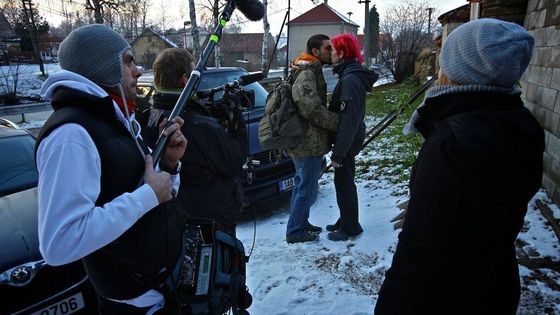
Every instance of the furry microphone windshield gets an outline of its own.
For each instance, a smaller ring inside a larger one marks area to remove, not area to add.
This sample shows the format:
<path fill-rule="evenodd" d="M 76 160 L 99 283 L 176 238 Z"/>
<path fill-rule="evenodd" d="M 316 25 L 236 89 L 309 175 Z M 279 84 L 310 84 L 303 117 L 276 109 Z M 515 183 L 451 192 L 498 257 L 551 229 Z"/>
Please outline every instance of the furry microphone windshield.
<path fill-rule="evenodd" d="M 258 21 L 262 19 L 264 15 L 264 5 L 260 1 L 256 0 L 235 0 L 235 5 L 241 12 L 245 17 L 252 21 Z"/>

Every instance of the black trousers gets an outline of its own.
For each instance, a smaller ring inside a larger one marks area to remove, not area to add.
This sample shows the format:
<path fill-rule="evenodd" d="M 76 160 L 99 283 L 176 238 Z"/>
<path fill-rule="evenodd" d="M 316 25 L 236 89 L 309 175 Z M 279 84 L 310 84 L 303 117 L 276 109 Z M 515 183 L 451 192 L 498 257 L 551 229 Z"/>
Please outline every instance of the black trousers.
<path fill-rule="evenodd" d="M 336 198 L 340 213 L 340 217 L 338 223 L 341 230 L 350 236 L 354 236 L 364 232 L 359 222 L 358 203 L 357 189 L 354 181 L 355 175 L 355 156 L 348 156 L 343 159 L 341 167 L 335 168 L 334 182 L 336 191 Z"/>

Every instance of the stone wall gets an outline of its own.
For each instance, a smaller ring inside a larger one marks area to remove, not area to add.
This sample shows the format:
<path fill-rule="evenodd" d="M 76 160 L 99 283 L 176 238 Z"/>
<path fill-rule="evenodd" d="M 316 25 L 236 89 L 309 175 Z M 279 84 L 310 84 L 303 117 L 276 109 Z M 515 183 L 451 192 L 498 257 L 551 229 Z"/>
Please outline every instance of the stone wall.
<path fill-rule="evenodd" d="M 544 163 L 543 186 L 556 204 L 560 204 L 560 0 L 529 0 L 523 25 L 532 33 L 535 39 L 535 45 L 532 60 L 520 83 L 522 87 L 525 104 L 533 113 L 546 132 L 546 150 L 544 156 Z"/>
<path fill-rule="evenodd" d="M 480 16 L 486 18 L 494 18 L 512 22 L 523 25 L 525 18 L 527 8 L 528 0 L 483 0 L 481 7 L 481 12 Z"/>

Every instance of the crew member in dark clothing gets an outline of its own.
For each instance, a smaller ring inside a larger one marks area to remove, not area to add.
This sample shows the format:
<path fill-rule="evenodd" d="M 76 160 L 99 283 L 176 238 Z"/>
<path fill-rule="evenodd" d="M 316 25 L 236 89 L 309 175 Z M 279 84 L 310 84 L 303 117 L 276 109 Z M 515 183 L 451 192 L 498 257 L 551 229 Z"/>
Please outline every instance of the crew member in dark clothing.
<path fill-rule="evenodd" d="M 328 110 L 340 113 L 340 123 L 337 133 L 333 135 L 334 145 L 332 150 L 331 161 L 335 169 L 334 181 L 336 190 L 337 203 L 340 211 L 340 216 L 336 223 L 325 228 L 330 232 L 326 237 L 333 241 L 344 241 L 361 234 L 363 230 L 359 222 L 358 199 L 357 192 L 354 180 L 355 174 L 355 156 L 360 152 L 365 136 L 365 101 L 366 93 L 371 91 L 378 77 L 377 73 L 364 69 L 361 65 L 362 57 L 356 37 L 350 34 L 342 34 L 331 39 L 333 49 L 331 59 L 334 65 L 333 72 L 339 76 L 339 80 L 334 90 Z"/>
<path fill-rule="evenodd" d="M 514 243 L 522 226 L 529 201 L 541 186 L 543 164 L 544 132 L 521 100 L 521 92 L 515 86 L 530 61 L 533 47 L 533 37 L 519 25 L 492 19 L 481 19 L 466 23 L 453 31 L 444 43 L 440 57 L 441 68 L 438 77 L 438 85 L 429 90 L 424 101 L 405 128 L 405 132 L 420 132 L 425 139 L 412 170 L 410 185 L 410 200 L 398 245 L 380 292 L 375 309 L 375 314 L 516 314 L 520 293 L 519 274 Z"/>
<path fill-rule="evenodd" d="M 230 235 L 235 236 L 235 226 L 240 214 L 243 197 L 242 187 L 239 177 L 247 157 L 247 146 L 246 129 L 241 113 L 236 113 L 235 122 L 225 129 L 216 118 L 210 116 L 209 111 L 202 105 L 196 101 L 191 101 L 186 107 L 182 115 L 185 121 L 182 131 L 189 141 L 189 148 L 182 158 L 181 183 L 177 199 L 190 217 L 208 218 L 216 221 L 219 227 Z M 156 59 L 153 65 L 154 79 L 157 93 L 153 97 L 153 106 L 145 113 L 147 120 L 146 126 L 143 126 L 143 136 L 150 145 L 157 140 L 158 125 L 163 118 L 168 116 L 174 106 L 194 67 L 194 58 L 188 51 L 178 48 L 171 48 L 163 51 Z"/>

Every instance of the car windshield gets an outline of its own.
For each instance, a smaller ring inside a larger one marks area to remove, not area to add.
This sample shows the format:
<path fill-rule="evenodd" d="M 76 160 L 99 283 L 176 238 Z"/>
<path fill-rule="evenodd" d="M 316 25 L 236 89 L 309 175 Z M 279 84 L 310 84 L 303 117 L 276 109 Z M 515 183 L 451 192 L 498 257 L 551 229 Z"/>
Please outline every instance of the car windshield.
<path fill-rule="evenodd" d="M 35 166 L 34 157 L 34 149 L 35 141 L 33 137 L 28 135 L 0 138 L 0 171 L 0 196 L 1 196 L 37 186 L 38 173 Z"/>
<path fill-rule="evenodd" d="M 203 73 L 201 81 L 198 88 L 199 91 L 209 89 L 216 87 L 221 86 L 226 83 L 239 79 L 240 76 L 246 75 L 249 73 L 242 71 L 224 71 L 222 72 L 211 72 Z M 255 82 L 240 88 L 248 90 L 253 90 L 255 93 L 255 103 L 253 108 L 264 108 L 267 95 L 267 92 L 259 83 Z M 223 96 L 223 91 L 215 94 L 214 99 L 218 99 Z"/>

